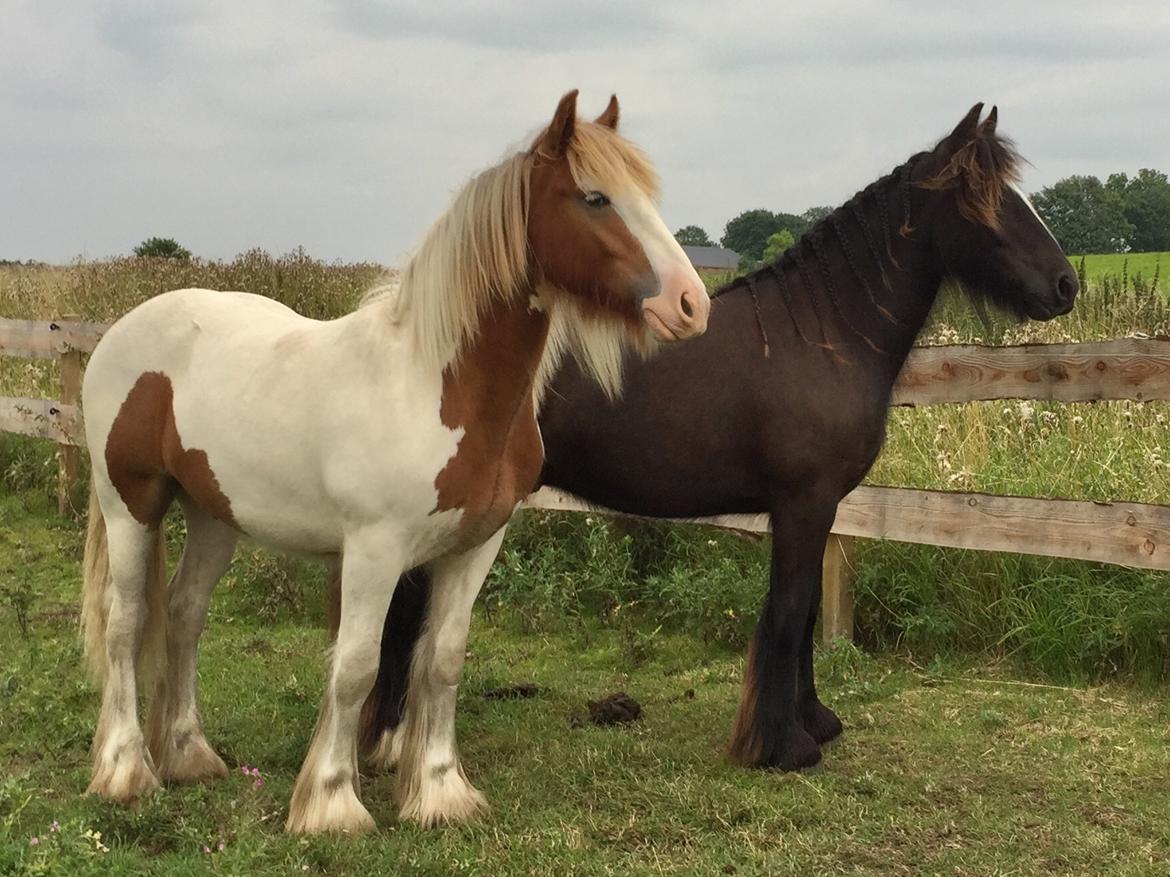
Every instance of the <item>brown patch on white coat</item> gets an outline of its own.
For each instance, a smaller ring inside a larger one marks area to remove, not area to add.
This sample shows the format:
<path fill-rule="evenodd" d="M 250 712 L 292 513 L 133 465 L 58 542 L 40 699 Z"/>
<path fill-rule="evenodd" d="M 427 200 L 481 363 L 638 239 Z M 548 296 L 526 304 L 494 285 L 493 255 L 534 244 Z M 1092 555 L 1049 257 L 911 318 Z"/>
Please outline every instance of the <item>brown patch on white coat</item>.
<path fill-rule="evenodd" d="M 437 503 L 433 512 L 460 509 L 459 546 L 478 545 L 507 522 L 519 502 L 533 490 L 543 461 L 543 448 L 536 420 L 533 385 L 549 326 L 548 317 L 541 311 L 497 305 L 482 320 L 483 333 L 462 353 L 457 363 L 444 370 L 440 418 L 449 429 L 464 429 L 456 454 L 436 476 Z"/>
<path fill-rule="evenodd" d="M 223 493 L 204 451 L 185 448 L 176 426 L 173 404 L 173 389 L 170 379 L 162 372 L 146 372 L 140 376 L 127 395 L 109 431 L 104 452 L 110 481 L 134 518 L 148 527 L 157 528 L 180 488 L 197 505 L 216 519 L 238 528 L 232 513 L 231 501 Z"/>

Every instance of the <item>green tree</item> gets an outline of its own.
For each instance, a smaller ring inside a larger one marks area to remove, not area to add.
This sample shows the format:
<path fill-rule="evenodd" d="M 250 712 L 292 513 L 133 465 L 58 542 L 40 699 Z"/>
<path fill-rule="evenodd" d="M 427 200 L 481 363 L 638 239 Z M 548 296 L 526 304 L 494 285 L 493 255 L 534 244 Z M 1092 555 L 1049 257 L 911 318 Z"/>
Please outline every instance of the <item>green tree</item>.
<path fill-rule="evenodd" d="M 167 258 L 183 260 L 191 259 L 191 253 L 172 238 L 151 237 L 133 249 L 137 257 L 152 258 Z"/>
<path fill-rule="evenodd" d="M 765 209 L 756 209 L 743 212 L 727 223 L 721 242 L 722 246 L 733 250 L 746 260 L 759 261 L 762 257 L 768 238 L 782 227 L 776 215 Z"/>
<path fill-rule="evenodd" d="M 764 258 L 764 252 L 769 238 L 778 231 L 788 230 L 796 240 L 809 228 L 809 222 L 800 216 L 787 213 L 774 213 L 765 209 L 754 209 L 742 213 L 728 222 L 721 242 L 723 246 L 736 251 L 743 259 L 757 262 Z"/>
<path fill-rule="evenodd" d="M 1140 169 L 1134 178 L 1129 178 L 1123 173 L 1113 174 L 1107 179 L 1106 188 L 1121 197 L 1125 218 L 1134 229 L 1128 241 L 1131 250 L 1142 252 L 1157 252 L 1170 250 L 1170 181 L 1165 173 L 1149 169 Z"/>
<path fill-rule="evenodd" d="M 674 236 L 680 245 L 689 246 L 714 246 L 713 241 L 709 237 L 706 231 L 700 227 L 695 225 L 688 225 L 675 232 Z"/>
<path fill-rule="evenodd" d="M 794 239 L 798 239 L 807 231 L 811 224 L 808 220 L 801 216 L 793 214 L 780 212 L 775 214 L 777 220 L 780 228 L 787 230 L 792 234 Z"/>
<path fill-rule="evenodd" d="M 782 229 L 769 237 L 764 251 L 763 258 L 765 262 L 770 262 L 778 258 L 781 254 L 795 243 L 795 238 L 789 229 Z"/>
<path fill-rule="evenodd" d="M 1125 217 L 1123 196 L 1114 188 L 1104 186 L 1096 176 L 1071 176 L 1061 180 L 1032 197 L 1033 203 L 1066 253 L 1101 253 L 1124 252 L 1134 231 L 1133 226 Z"/>
<path fill-rule="evenodd" d="M 816 206 L 808 208 L 800 217 L 811 226 L 812 225 L 831 214 L 835 208 L 828 206 Z"/>

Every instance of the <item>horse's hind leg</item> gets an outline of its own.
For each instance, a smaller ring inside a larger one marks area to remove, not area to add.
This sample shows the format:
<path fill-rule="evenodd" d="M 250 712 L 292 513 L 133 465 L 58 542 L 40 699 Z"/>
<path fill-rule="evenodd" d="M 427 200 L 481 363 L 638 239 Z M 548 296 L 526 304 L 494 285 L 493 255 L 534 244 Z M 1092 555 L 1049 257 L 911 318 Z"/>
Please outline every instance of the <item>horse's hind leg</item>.
<path fill-rule="evenodd" d="M 94 762 L 92 779 L 88 791 L 110 800 L 127 803 L 160 786 L 138 721 L 136 666 L 147 616 L 146 595 L 149 577 L 159 575 L 156 570 L 159 530 L 136 521 L 115 496 L 103 503 L 108 559 L 108 605 L 104 633 L 106 665 L 102 706 L 93 744 Z"/>
<path fill-rule="evenodd" d="M 357 737 L 361 708 L 373 685 L 378 667 L 380 635 L 393 592 L 404 565 L 402 549 L 393 537 L 381 532 L 358 538 L 347 538 L 343 551 L 340 612 L 337 636 L 332 653 L 332 665 L 316 728 L 293 792 L 286 827 L 289 832 L 311 834 L 326 832 L 352 833 L 372 829 L 375 822 L 358 798 Z"/>
<path fill-rule="evenodd" d="M 429 598 L 430 574 L 426 568 L 420 567 L 406 573 L 399 579 L 383 629 L 377 679 L 362 709 L 358 751 L 366 757 L 371 769 L 388 771 L 398 764 L 405 735 L 404 713 L 411 659 L 420 636 Z"/>
<path fill-rule="evenodd" d="M 396 795 L 400 803 L 400 816 L 426 826 L 442 823 L 466 822 L 488 808 L 484 796 L 469 783 L 461 766 L 455 739 L 455 715 L 457 690 L 463 667 L 473 604 L 501 544 L 505 530 L 501 528 L 490 540 L 463 554 L 441 558 L 430 565 L 432 584 L 424 628 L 411 661 L 404 720 L 405 731 L 398 768 Z"/>
<path fill-rule="evenodd" d="M 213 588 L 230 564 L 238 538 L 237 532 L 228 525 L 215 519 L 189 501 L 182 501 L 187 523 L 187 537 L 181 559 L 169 589 L 166 665 L 159 674 L 148 713 L 147 728 L 148 746 L 161 779 L 167 782 L 183 783 L 214 779 L 226 775 L 227 767 L 206 741 L 197 705 L 197 653 L 200 636 L 205 627 Z"/>

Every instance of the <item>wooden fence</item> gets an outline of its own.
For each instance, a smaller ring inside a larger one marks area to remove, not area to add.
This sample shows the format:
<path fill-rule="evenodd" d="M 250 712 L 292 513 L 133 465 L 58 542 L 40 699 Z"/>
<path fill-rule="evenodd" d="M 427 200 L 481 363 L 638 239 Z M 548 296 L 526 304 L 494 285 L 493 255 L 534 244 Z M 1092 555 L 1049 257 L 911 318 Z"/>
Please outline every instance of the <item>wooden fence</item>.
<path fill-rule="evenodd" d="M 1102 503 L 1062 499 L 1041 499 L 862 485 L 841 502 L 826 551 L 824 582 L 824 638 L 853 635 L 851 578 L 853 539 L 865 537 L 969 549 L 1013 552 L 1085 560 L 1170 571 L 1170 506 L 1119 502 Z M 1170 401 L 1170 340 L 1126 339 L 1108 342 L 1007 347 L 952 346 L 915 349 L 902 372 L 894 390 L 894 404 L 906 406 L 961 403 L 999 399 L 1019 399 L 1082 402 L 1101 400 Z M 59 503 L 62 513 L 72 507 L 76 493 L 78 450 L 84 439 L 79 401 L 82 354 L 92 350 L 108 326 L 64 319 L 53 322 L 0 320 L 0 355 L 57 358 L 61 368 L 61 401 L 0 398 L 0 430 L 52 439 L 60 444 Z M 544 487 L 527 500 L 528 508 L 606 512 L 567 494 Z M 759 534 L 769 532 L 767 515 L 727 515 L 691 521 Z"/>
<path fill-rule="evenodd" d="M 84 440 L 80 403 L 82 368 L 82 354 L 92 352 L 108 325 L 78 322 L 75 318 L 67 317 L 57 321 L 35 321 L 0 319 L 0 355 L 57 360 L 59 364 L 60 400 L 51 400 L 0 397 L 0 431 L 35 436 L 58 442 L 58 508 L 62 515 L 76 507 L 78 499 L 78 474 L 81 448 Z"/>
<path fill-rule="evenodd" d="M 1161 505 L 1030 498 L 861 485 L 840 503 L 825 556 L 823 583 L 823 634 L 825 641 L 853 635 L 852 563 L 853 539 L 863 537 L 978 550 L 1001 551 L 1111 563 L 1170 572 L 1170 507 Z M 1074 403 L 1103 400 L 1170 401 L 1170 340 L 1127 339 L 1107 342 L 1009 347 L 953 346 L 914 349 L 894 388 L 894 404 L 912 406 L 1006 399 L 1051 400 Z M 605 511 L 559 491 L 544 487 L 528 500 L 527 507 L 557 510 Z M 760 534 L 769 532 L 768 515 L 725 515 L 691 521 Z"/>

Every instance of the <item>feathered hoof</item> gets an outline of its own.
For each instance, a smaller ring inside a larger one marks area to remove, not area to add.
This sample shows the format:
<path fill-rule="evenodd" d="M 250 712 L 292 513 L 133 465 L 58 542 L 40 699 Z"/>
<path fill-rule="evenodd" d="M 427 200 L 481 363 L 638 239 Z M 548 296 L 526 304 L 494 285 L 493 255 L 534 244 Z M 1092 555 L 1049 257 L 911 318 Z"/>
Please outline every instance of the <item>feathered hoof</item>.
<path fill-rule="evenodd" d="M 352 835 L 372 831 L 376 826 L 375 821 L 358 798 L 352 783 L 348 780 L 326 782 L 298 781 L 292 797 L 286 828 L 289 833 L 306 835 L 327 834 Z"/>
<path fill-rule="evenodd" d="M 437 774 L 433 773 L 411 784 L 412 788 L 405 796 L 400 806 L 399 815 L 401 819 L 415 822 L 425 828 L 448 824 L 462 824 L 470 822 L 488 813 L 489 809 L 486 799 L 466 778 L 459 766 L 452 766 Z"/>
<path fill-rule="evenodd" d="M 121 804 L 130 804 L 159 789 L 161 783 L 146 758 L 142 749 L 125 748 L 114 758 L 99 760 L 86 793 L 97 795 L 106 800 Z"/>
<path fill-rule="evenodd" d="M 397 765 L 401 756 L 404 732 L 404 727 L 401 723 L 396 729 L 383 731 L 376 745 L 367 757 L 367 763 L 374 772 L 391 772 Z"/>
<path fill-rule="evenodd" d="M 823 746 L 832 742 L 841 736 L 843 729 L 843 725 L 836 713 L 816 700 L 804 705 L 801 718 L 803 727 L 816 743 Z"/>
<path fill-rule="evenodd" d="M 162 781 L 169 784 L 190 784 L 213 781 L 225 777 L 228 773 L 227 766 L 210 745 L 202 734 L 185 734 L 178 743 L 173 736 L 168 739 L 165 751 L 160 753 L 152 752 Z"/>

